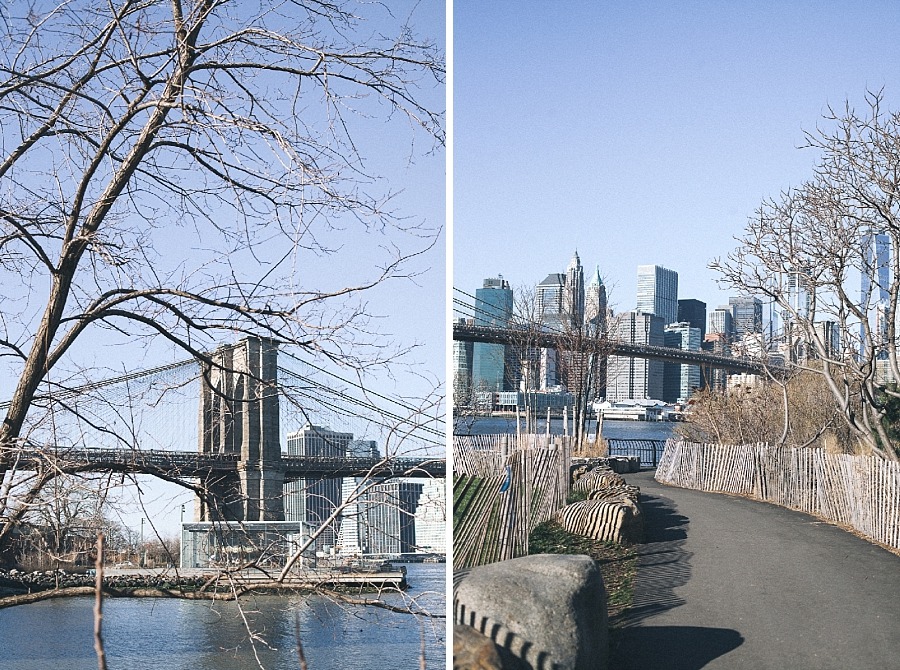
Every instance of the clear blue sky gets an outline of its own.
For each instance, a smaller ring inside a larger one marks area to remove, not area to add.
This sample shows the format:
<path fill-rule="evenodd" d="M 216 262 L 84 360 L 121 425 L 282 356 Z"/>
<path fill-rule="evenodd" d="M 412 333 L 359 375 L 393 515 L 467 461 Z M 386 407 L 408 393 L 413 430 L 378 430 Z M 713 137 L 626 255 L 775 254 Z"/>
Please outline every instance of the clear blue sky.
<path fill-rule="evenodd" d="M 884 88 L 888 107 L 900 110 L 900 4 L 885 2 L 587 2 L 557 3 L 456 1 L 454 5 L 454 218 L 453 285 L 472 293 L 485 277 L 502 273 L 515 286 L 536 284 L 550 272 L 562 272 L 576 248 L 588 273 L 598 263 L 617 312 L 635 308 L 636 266 L 655 263 L 679 272 L 679 297 L 703 299 L 710 309 L 727 301 L 728 293 L 718 288 L 708 262 L 731 251 L 748 218 L 763 199 L 810 177 L 816 154 L 800 148 L 804 130 L 814 130 L 828 104 L 860 103 L 867 88 Z"/>

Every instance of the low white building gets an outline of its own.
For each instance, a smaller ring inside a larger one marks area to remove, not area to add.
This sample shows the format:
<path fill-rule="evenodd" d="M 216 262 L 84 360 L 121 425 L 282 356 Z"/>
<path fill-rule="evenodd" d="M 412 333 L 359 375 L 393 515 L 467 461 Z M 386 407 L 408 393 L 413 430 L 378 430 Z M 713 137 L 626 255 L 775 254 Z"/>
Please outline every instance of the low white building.
<path fill-rule="evenodd" d="M 418 552 L 447 553 L 446 493 L 445 479 L 425 480 L 415 516 L 415 542 Z"/>

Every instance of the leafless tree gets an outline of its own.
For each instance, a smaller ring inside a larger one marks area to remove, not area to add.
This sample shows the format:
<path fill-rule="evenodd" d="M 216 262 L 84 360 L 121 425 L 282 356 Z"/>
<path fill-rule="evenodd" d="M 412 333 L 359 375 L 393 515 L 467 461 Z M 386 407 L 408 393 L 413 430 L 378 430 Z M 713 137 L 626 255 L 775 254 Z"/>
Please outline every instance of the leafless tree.
<path fill-rule="evenodd" d="M 58 568 L 60 562 L 67 564 L 79 562 L 84 563 L 98 533 L 103 532 L 105 536 L 115 535 L 115 531 L 103 514 L 103 510 L 108 484 L 105 478 L 87 477 L 74 477 L 63 475 L 53 478 L 44 489 L 24 516 L 24 521 L 31 532 L 26 536 L 33 540 L 31 544 L 37 555 L 24 557 L 25 561 L 37 565 L 44 563 L 45 556 Z"/>
<path fill-rule="evenodd" d="M 573 428 L 573 435 L 579 448 L 585 445 L 587 424 L 590 418 L 591 403 L 602 394 L 604 363 L 610 347 L 607 337 L 605 315 L 593 314 L 588 318 L 572 317 L 574 310 L 565 307 L 563 315 L 543 315 L 538 312 L 537 298 L 530 287 L 517 289 L 514 304 L 514 312 L 510 327 L 515 334 L 510 358 L 517 362 L 517 366 L 508 366 L 509 385 L 522 389 L 525 402 L 525 432 L 535 432 L 538 418 L 531 392 L 544 388 L 542 377 L 554 376 L 573 398 L 572 406 L 568 408 Z M 555 346 L 551 349 L 540 346 L 547 335 L 555 337 Z"/>
<path fill-rule="evenodd" d="M 868 92 L 862 114 L 847 103 L 841 111 L 829 109 L 820 128 L 807 134 L 807 146 L 820 152 L 820 159 L 810 180 L 763 203 L 749 223 L 737 249 L 711 266 L 721 272 L 726 283 L 751 295 L 765 295 L 781 308 L 788 366 L 821 374 L 846 426 L 865 452 L 895 460 L 900 458 L 896 444 L 891 441 L 889 407 L 898 394 L 895 381 L 900 380 L 897 353 L 897 308 L 900 295 L 900 120 L 900 114 L 884 110 L 882 92 Z M 884 235 L 890 242 L 889 279 L 885 282 L 872 248 L 875 235 Z M 860 296 L 860 275 L 870 278 L 874 290 Z M 836 333 L 841 344 L 835 348 L 831 333 Z"/>
<path fill-rule="evenodd" d="M 543 329 L 538 311 L 537 299 L 533 287 L 528 286 L 517 288 L 514 292 L 513 309 L 509 325 L 513 340 L 506 348 L 506 359 L 509 364 L 505 368 L 506 382 L 509 387 L 521 391 L 524 402 L 523 415 L 525 433 L 533 433 L 537 431 L 537 422 L 538 418 L 534 392 L 542 389 L 541 377 L 544 373 L 543 366 L 547 365 L 547 352 L 542 352 L 539 343 L 539 337 Z"/>
<path fill-rule="evenodd" d="M 440 53 L 431 42 L 417 39 L 406 19 L 395 20 L 384 6 L 292 0 L 248 4 L 214 0 L 78 1 L 6 4 L 0 9 L 0 119 L 3 141 L 0 159 L 0 357 L 14 386 L 0 431 L 0 463 L 5 487 L 0 496 L 0 538 L 4 538 L 59 470 L 52 467 L 19 480 L 15 505 L 10 494 L 17 450 L 29 441 L 78 370 L 80 344 L 90 338 L 148 347 L 158 340 L 210 364 L 207 354 L 223 335 L 250 334 L 300 346 L 356 368 L 387 363 L 397 353 L 378 338 L 363 296 L 369 288 L 417 273 L 415 257 L 434 246 L 440 227 L 404 219 L 392 210 L 392 193 L 371 170 L 363 135 L 384 131 L 425 140 L 425 152 L 443 145 L 440 91 L 444 71 Z M 319 279 L 305 269 L 318 258 L 337 255 L 349 235 L 371 234 L 371 265 Z"/>
<path fill-rule="evenodd" d="M 560 337 L 559 362 L 559 370 L 560 378 L 566 388 L 573 396 L 572 420 L 576 449 L 586 449 L 586 433 L 591 416 L 592 403 L 604 394 L 605 386 L 605 366 L 611 347 L 603 322 L 596 319 L 586 320 L 579 324 L 567 324 Z"/>

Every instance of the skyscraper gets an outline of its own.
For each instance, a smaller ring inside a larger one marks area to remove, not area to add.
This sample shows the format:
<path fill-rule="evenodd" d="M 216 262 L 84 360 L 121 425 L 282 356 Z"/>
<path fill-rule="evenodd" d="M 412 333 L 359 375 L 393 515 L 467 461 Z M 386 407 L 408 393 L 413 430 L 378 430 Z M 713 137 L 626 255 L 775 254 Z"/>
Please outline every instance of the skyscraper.
<path fill-rule="evenodd" d="M 865 232 L 862 236 L 861 245 L 863 253 L 863 261 L 864 265 L 861 272 L 861 304 L 867 304 L 872 293 L 872 285 L 874 280 L 877 293 L 877 302 L 887 302 L 889 297 L 888 291 L 890 279 L 890 246 L 889 237 L 883 233 Z"/>
<path fill-rule="evenodd" d="M 876 355 L 877 360 L 889 360 L 888 318 L 887 320 L 889 305 L 886 303 L 880 303 L 876 305 L 875 314 L 875 329 L 873 333 L 873 338 L 875 339 Z"/>
<path fill-rule="evenodd" d="M 598 266 L 592 275 L 585 291 L 585 306 L 584 317 L 585 323 L 590 325 L 593 329 L 593 333 L 605 333 L 606 329 L 606 319 L 608 306 L 607 299 L 606 288 L 601 277 Z"/>
<path fill-rule="evenodd" d="M 787 296 L 790 309 L 785 310 L 783 314 L 783 321 L 786 329 L 798 319 L 806 320 L 810 317 L 813 296 L 810 290 L 809 273 L 808 269 L 801 269 L 789 272 L 787 279 Z"/>
<path fill-rule="evenodd" d="M 861 244 L 863 255 L 863 266 L 860 273 L 861 280 L 860 301 L 860 308 L 864 313 L 869 314 L 873 297 L 873 280 L 877 297 L 873 298 L 876 305 L 886 305 L 889 299 L 890 267 L 890 244 L 888 236 L 883 233 L 866 232 L 862 235 Z M 867 344 L 865 330 L 865 324 L 860 324 L 860 355 L 864 355 Z M 882 333 L 876 318 L 875 333 Z M 886 357 L 886 352 L 879 352 L 877 356 Z"/>
<path fill-rule="evenodd" d="M 580 328 L 584 320 L 585 308 L 585 294 L 583 268 L 576 250 L 567 268 L 566 275 L 564 310 L 569 328 Z"/>
<path fill-rule="evenodd" d="M 833 359 L 841 359 L 841 347 L 840 332 L 837 321 L 821 321 L 814 324 L 814 329 L 819 340 L 823 344 L 825 358 Z M 810 358 L 819 358 L 819 354 L 815 348 L 811 347 L 809 352 Z"/>
<path fill-rule="evenodd" d="M 701 384 L 701 374 L 699 365 L 686 365 L 674 363 L 664 363 L 664 383 L 662 399 L 668 402 L 686 401 Z M 700 330 L 687 322 L 666 325 L 664 333 L 665 346 L 690 351 L 700 351 L 701 345 Z"/>
<path fill-rule="evenodd" d="M 422 483 L 405 480 L 394 480 L 378 483 L 358 478 L 345 478 L 343 486 L 344 501 L 352 500 L 346 507 L 342 515 L 339 540 L 342 554 L 396 554 L 416 551 L 416 530 L 417 509 L 423 489 Z"/>
<path fill-rule="evenodd" d="M 552 273 L 536 286 L 535 292 L 536 302 L 536 311 L 542 327 L 547 330 L 564 332 L 567 328 L 568 320 L 566 314 L 566 275 L 561 273 Z M 558 374 L 557 351 L 553 349 L 540 349 L 538 355 L 539 364 L 538 387 L 543 390 L 548 390 L 558 384 Z"/>
<path fill-rule="evenodd" d="M 734 340 L 733 313 L 730 305 L 725 306 L 721 306 L 709 313 L 709 321 L 707 334 L 714 334 L 721 335 L 724 340 L 727 344 L 731 344 Z"/>
<path fill-rule="evenodd" d="M 759 298 L 753 297 L 730 297 L 729 302 L 732 312 L 732 323 L 735 340 L 743 339 L 747 335 L 751 333 L 762 333 L 762 326 L 763 322 L 762 313 L 762 302 Z"/>
<path fill-rule="evenodd" d="M 428 552 L 446 553 L 446 521 L 447 517 L 446 490 L 443 484 L 443 480 L 430 480 L 423 481 L 423 489 L 415 513 L 415 543 L 418 550 Z"/>
<path fill-rule="evenodd" d="M 365 495 L 361 505 L 364 509 L 367 528 L 368 553 L 381 554 L 390 554 L 409 553 L 415 551 L 415 516 L 419 498 L 423 490 L 423 484 L 406 480 L 394 480 L 374 485 Z"/>
<path fill-rule="evenodd" d="M 702 343 L 706 333 L 706 327 L 707 315 L 705 302 L 695 299 L 678 299 L 678 316 L 677 321 L 681 323 L 688 322 L 692 327 L 700 329 Z"/>
<path fill-rule="evenodd" d="M 710 313 L 710 332 L 708 332 L 701 345 L 701 350 L 719 355 L 731 355 L 730 338 L 724 333 L 713 329 L 713 313 Z M 719 368 L 706 368 L 702 382 L 705 388 L 723 391 L 726 389 L 728 374 L 726 370 Z M 714 311 L 730 319 L 731 313 L 723 306 Z"/>
<path fill-rule="evenodd" d="M 630 399 L 662 399 L 663 391 L 663 362 L 656 360 L 610 355 L 608 359 L 607 388 L 607 400 L 614 402 Z M 628 312 L 618 316 L 616 327 L 611 336 L 621 342 L 659 346 L 664 346 L 663 318 L 654 315 L 640 312 Z"/>
<path fill-rule="evenodd" d="M 476 290 L 475 326 L 507 327 L 513 311 L 513 293 L 508 282 L 501 276 L 485 279 L 482 288 Z M 494 391 L 504 390 L 507 383 L 505 372 L 505 346 L 501 344 L 475 343 L 473 347 L 472 360 L 472 385 L 475 390 Z"/>
<path fill-rule="evenodd" d="M 565 311 L 565 291 L 566 275 L 559 273 L 551 273 L 535 287 L 536 315 L 547 328 L 554 330 L 562 329 Z"/>
<path fill-rule="evenodd" d="M 301 521 L 314 529 L 319 528 L 334 511 L 341 501 L 341 479 L 305 479 L 287 483 L 284 487 L 285 521 Z M 287 435 L 286 452 L 290 455 L 332 457 L 343 457 L 347 455 L 348 448 L 353 440 L 353 434 L 334 431 L 327 427 L 307 423 L 303 428 Z M 338 531 L 337 524 L 332 524 L 317 538 L 316 547 L 319 551 L 325 546 L 332 546 L 336 544 Z"/>
<path fill-rule="evenodd" d="M 453 345 L 453 388 L 455 404 L 467 404 L 471 399 L 470 395 L 473 387 L 473 378 L 472 374 L 474 350 L 474 343 L 454 340 Z M 464 318 L 457 318 L 456 323 L 467 325 L 474 321 Z"/>
<path fill-rule="evenodd" d="M 676 272 L 657 265 L 642 265 L 638 267 L 637 282 L 637 302 L 636 311 L 653 314 L 662 318 L 665 324 L 677 322 L 678 312 L 678 276 Z"/>
<path fill-rule="evenodd" d="M 476 290 L 475 316 L 475 326 L 507 327 L 512 314 L 513 306 L 513 294 L 508 281 L 500 275 L 496 278 L 486 278 L 483 282 L 483 287 Z"/>

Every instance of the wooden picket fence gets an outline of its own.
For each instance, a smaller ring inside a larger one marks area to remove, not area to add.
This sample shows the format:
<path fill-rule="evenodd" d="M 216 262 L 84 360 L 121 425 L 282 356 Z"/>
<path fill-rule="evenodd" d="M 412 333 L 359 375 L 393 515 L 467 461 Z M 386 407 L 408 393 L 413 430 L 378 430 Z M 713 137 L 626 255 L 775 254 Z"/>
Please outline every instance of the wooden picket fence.
<path fill-rule="evenodd" d="M 656 481 L 685 488 L 742 495 L 801 511 L 850 527 L 871 539 L 895 549 L 900 549 L 900 464 L 871 457 L 829 453 L 817 448 L 789 448 L 764 444 L 742 445 L 700 444 L 669 440 L 657 469 Z"/>
<path fill-rule="evenodd" d="M 564 505 L 568 494 L 572 441 L 569 436 L 523 435 L 454 436 L 454 521 L 453 526 L 454 568 L 458 569 L 528 555 L 528 536 L 536 525 L 549 519 L 555 511 Z"/>

